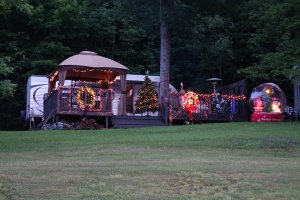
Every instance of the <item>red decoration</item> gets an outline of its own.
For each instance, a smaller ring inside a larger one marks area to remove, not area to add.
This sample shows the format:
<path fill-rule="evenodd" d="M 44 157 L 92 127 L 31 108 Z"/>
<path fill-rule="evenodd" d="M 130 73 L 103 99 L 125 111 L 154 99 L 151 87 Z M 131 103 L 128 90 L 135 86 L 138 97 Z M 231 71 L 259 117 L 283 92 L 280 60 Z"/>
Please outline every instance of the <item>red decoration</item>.
<path fill-rule="evenodd" d="M 191 91 L 190 91 L 186 93 L 185 93 L 182 99 L 182 106 L 189 114 L 189 119 L 192 120 L 193 118 L 192 114 L 198 107 L 200 103 L 199 98 L 197 94 L 198 93 L 195 93 Z"/>
<path fill-rule="evenodd" d="M 254 108 L 253 106 L 254 110 L 254 113 L 261 113 L 263 109 L 264 103 L 262 101 L 260 96 L 258 96 L 254 101 Z"/>
<path fill-rule="evenodd" d="M 251 122 L 279 122 L 283 120 L 283 117 L 282 113 L 255 113 L 251 115 Z"/>

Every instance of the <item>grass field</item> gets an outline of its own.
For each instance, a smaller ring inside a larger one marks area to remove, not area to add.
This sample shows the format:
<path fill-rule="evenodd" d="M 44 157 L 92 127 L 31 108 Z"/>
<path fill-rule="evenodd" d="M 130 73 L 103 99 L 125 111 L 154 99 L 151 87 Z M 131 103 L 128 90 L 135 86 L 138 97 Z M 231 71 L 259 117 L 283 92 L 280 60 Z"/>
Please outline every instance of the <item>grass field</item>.
<path fill-rule="evenodd" d="M 95 131 L 48 131 L 0 132 L 0 199 L 173 199 L 288 199 L 300 199 L 300 123 L 287 123 L 221 123 L 138 129 L 118 129 Z"/>

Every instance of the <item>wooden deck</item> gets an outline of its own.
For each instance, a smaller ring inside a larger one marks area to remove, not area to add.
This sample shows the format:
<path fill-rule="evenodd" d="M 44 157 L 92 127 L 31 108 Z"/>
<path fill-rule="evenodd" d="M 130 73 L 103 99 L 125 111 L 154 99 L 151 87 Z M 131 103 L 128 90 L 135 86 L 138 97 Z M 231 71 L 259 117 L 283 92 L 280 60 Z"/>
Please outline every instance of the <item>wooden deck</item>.
<path fill-rule="evenodd" d="M 195 121 L 243 121 L 247 120 L 246 106 L 246 102 L 242 100 L 232 99 L 223 99 L 220 94 L 220 98 L 215 99 L 213 95 L 207 94 L 203 94 L 204 97 L 200 97 L 200 103 L 196 110 L 192 114 L 192 120 Z M 189 119 L 189 115 L 187 111 L 182 107 L 181 102 L 181 97 L 177 94 L 171 94 L 169 98 L 169 105 L 163 107 L 168 107 L 168 115 L 171 123 L 174 121 L 181 121 Z"/>
<path fill-rule="evenodd" d="M 163 121 L 160 117 L 144 116 L 112 116 L 111 119 L 112 125 L 113 123 L 113 128 L 136 128 L 147 127 L 160 126 L 164 126 L 164 122 Z"/>
<path fill-rule="evenodd" d="M 48 96 L 44 102 L 44 119 L 50 119 L 60 115 L 69 116 L 73 115 L 78 116 L 93 117 L 108 116 L 112 116 L 112 94 L 110 90 L 105 90 L 97 88 L 93 89 L 95 93 L 95 105 L 91 108 L 84 109 L 80 109 L 77 99 L 77 94 L 80 88 L 72 87 L 62 87 L 56 90 L 55 90 Z M 86 102 L 90 101 L 89 97 L 86 95 L 82 97 L 82 101 L 86 103 Z"/>
<path fill-rule="evenodd" d="M 189 119 L 188 112 L 181 106 L 181 97 L 178 93 L 169 95 L 168 101 L 162 103 L 159 117 L 132 116 L 118 115 L 112 115 L 112 103 L 113 95 L 112 91 L 98 88 L 92 88 L 95 94 L 93 105 L 88 108 L 81 109 L 77 98 L 80 98 L 84 105 L 88 105 L 92 97 L 84 94 L 78 97 L 79 89 L 78 87 L 60 87 L 49 95 L 44 102 L 44 115 L 45 123 L 53 121 L 53 123 L 66 119 L 72 121 L 79 120 L 83 118 L 91 119 L 92 118 L 106 127 L 121 128 L 143 127 L 160 126 L 169 125 L 176 121 L 180 121 L 183 122 Z M 200 102 L 198 108 L 194 111 L 192 120 L 195 122 L 200 121 L 242 121 L 247 120 L 246 102 L 233 98 L 229 98 L 225 95 L 198 94 Z M 128 112 L 134 112 L 133 108 L 129 107 Z M 239 90 L 238 96 L 242 94 L 243 90 Z"/>

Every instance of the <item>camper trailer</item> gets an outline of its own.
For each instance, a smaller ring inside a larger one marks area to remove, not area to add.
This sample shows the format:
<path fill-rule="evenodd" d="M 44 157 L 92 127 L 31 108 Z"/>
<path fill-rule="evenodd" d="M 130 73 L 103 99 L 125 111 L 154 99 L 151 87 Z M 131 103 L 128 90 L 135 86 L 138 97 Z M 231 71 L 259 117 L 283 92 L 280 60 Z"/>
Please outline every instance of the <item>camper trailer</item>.
<path fill-rule="evenodd" d="M 44 75 L 32 75 L 30 76 L 29 76 L 27 81 L 26 100 L 26 120 L 28 123 L 32 120 L 33 120 L 38 123 L 42 121 L 44 112 L 43 113 L 44 107 L 43 109 L 44 101 L 48 93 L 48 77 Z M 70 81 L 66 81 L 66 85 L 70 85 Z"/>

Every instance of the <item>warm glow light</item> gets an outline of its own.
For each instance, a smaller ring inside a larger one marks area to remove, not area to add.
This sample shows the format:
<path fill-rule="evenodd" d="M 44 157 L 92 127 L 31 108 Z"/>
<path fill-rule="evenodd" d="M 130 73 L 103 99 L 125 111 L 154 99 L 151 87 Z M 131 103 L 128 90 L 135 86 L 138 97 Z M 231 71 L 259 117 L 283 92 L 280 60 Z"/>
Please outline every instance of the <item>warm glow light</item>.
<path fill-rule="evenodd" d="M 52 82 L 54 80 L 58 73 L 58 71 L 53 72 L 55 73 L 50 77 L 50 82 Z"/>
<path fill-rule="evenodd" d="M 266 93 L 269 94 L 270 94 L 270 89 L 266 89 Z"/>
<path fill-rule="evenodd" d="M 276 101 L 275 100 L 272 104 L 272 111 L 275 112 L 280 112 L 278 113 L 282 112 L 280 108 L 280 102 Z"/>
<path fill-rule="evenodd" d="M 254 108 L 253 106 L 254 110 L 254 113 L 258 113 L 262 112 L 264 104 L 261 99 L 259 95 L 254 101 Z"/>
<path fill-rule="evenodd" d="M 170 95 L 169 113 L 169 117 L 170 121 L 171 121 L 179 117 L 185 116 L 188 112 L 189 116 L 189 119 L 193 120 L 193 113 L 197 113 L 197 116 L 201 115 L 206 118 L 209 116 L 212 111 L 212 103 L 214 98 L 218 98 L 220 103 L 224 102 L 222 106 L 220 104 L 215 106 L 222 107 L 223 111 L 231 109 L 230 105 L 236 105 L 235 103 L 238 101 L 244 101 L 247 97 L 244 95 L 222 94 L 216 93 L 212 93 L 208 94 L 189 92 L 188 93 L 182 92 L 177 93 L 172 91 L 169 95 Z M 178 106 L 178 99 L 180 103 Z M 262 111 L 262 106 L 261 109 Z"/>
<path fill-rule="evenodd" d="M 136 104 L 136 112 L 138 113 L 149 112 L 153 112 L 153 113 L 159 110 L 160 105 L 159 105 L 157 92 L 156 92 L 154 87 L 151 81 L 146 75 L 144 84 L 140 87 L 137 98 Z"/>
<path fill-rule="evenodd" d="M 120 80 L 120 76 L 116 76 L 114 80 L 114 81 L 119 80 Z"/>
<path fill-rule="evenodd" d="M 77 103 L 80 109 L 83 110 L 86 108 L 90 109 L 94 107 L 95 105 L 96 100 L 96 96 L 95 92 L 92 88 L 88 87 L 81 87 L 78 91 L 76 95 Z M 87 100 L 83 96 L 86 92 L 88 96 L 89 94 L 90 96 L 90 101 L 89 103 L 84 100 Z"/>
<path fill-rule="evenodd" d="M 198 94 L 191 91 L 184 94 L 182 101 L 182 107 L 189 113 L 189 117 L 191 121 L 192 119 L 192 113 L 196 110 L 200 103 L 199 99 Z"/>

